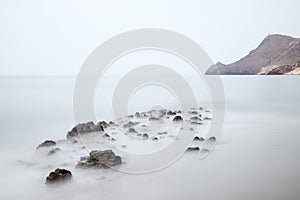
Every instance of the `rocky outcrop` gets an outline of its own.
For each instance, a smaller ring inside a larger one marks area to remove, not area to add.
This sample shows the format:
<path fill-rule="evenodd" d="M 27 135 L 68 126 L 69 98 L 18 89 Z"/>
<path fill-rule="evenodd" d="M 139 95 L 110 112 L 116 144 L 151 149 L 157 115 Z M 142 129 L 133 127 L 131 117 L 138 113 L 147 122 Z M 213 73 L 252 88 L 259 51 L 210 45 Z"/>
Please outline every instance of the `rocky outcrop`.
<path fill-rule="evenodd" d="M 50 173 L 46 179 L 46 182 L 44 183 L 49 184 L 65 182 L 71 179 L 72 178 L 72 174 L 71 171 L 67 170 L 68 169 L 63 169 L 57 168 L 55 171 L 51 172 Z"/>
<path fill-rule="evenodd" d="M 217 74 L 224 75 L 230 75 L 267 74 L 273 74 L 271 75 L 280 74 L 284 74 L 288 73 L 293 70 L 294 70 L 292 66 L 296 67 L 297 63 L 300 63 L 300 39 L 278 34 L 273 34 L 266 37 L 258 47 L 250 52 L 249 54 L 238 61 L 231 64 L 226 65 L 219 62 L 212 66 L 207 70 L 206 74 L 211 75 Z M 267 68 L 272 69 L 275 65 L 275 71 L 268 73 L 262 73 Z"/>
<path fill-rule="evenodd" d="M 100 132 L 104 131 L 103 124 L 104 123 L 99 123 L 96 125 L 92 122 L 88 122 L 86 123 L 81 123 L 77 125 L 70 131 L 68 131 L 67 135 L 67 139 L 71 139 L 79 135 L 80 134 L 82 134 L 94 132 Z"/>
<path fill-rule="evenodd" d="M 81 161 L 80 160 L 76 166 L 76 168 L 84 168 L 82 169 L 92 168 L 96 169 L 109 168 L 122 164 L 122 160 L 120 156 L 115 155 L 115 153 L 111 150 L 105 150 L 103 151 L 97 150 L 90 152 L 89 157 L 84 157 Z"/>

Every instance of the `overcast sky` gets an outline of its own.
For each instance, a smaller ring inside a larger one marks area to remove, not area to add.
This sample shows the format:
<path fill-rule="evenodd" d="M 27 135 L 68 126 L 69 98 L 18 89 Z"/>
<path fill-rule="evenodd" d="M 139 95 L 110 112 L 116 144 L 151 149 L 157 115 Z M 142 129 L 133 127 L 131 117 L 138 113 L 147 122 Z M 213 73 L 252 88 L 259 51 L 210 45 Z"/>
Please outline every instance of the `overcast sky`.
<path fill-rule="evenodd" d="M 270 33 L 278 33 L 290 35 L 296 37 L 300 37 L 300 25 L 299 16 L 300 0 L 189 0 L 151 0 L 147 1 L 137 0 L 53 0 L 49 1 L 33 0 L 5 0 L 0 0 L 0 75 L 7 74 L 47 74 L 76 75 L 81 65 L 92 50 L 109 38 L 117 34 L 134 29 L 143 28 L 159 28 L 170 29 L 186 35 L 201 45 L 214 62 L 230 63 L 242 57 L 255 47 Z"/>

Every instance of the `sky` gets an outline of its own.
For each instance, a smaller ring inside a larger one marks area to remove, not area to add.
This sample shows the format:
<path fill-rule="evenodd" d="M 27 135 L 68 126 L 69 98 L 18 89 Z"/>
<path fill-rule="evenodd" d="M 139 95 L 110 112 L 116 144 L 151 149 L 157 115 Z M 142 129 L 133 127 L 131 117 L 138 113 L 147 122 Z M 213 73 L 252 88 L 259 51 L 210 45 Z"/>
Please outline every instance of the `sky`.
<path fill-rule="evenodd" d="M 248 54 L 250 50 L 256 48 L 264 37 L 271 33 L 277 33 L 300 37 L 300 28 L 299 13 L 300 1 L 296 0 L 187 0 L 106 0 L 54 0 L 50 1 L 32 0 L 0 0 L 0 75 L 76 75 L 84 61 L 92 51 L 104 41 L 120 33 L 141 28 L 158 28 L 169 29 L 183 34 L 195 41 L 205 50 L 214 63 L 220 61 L 226 64 L 233 62 Z"/>

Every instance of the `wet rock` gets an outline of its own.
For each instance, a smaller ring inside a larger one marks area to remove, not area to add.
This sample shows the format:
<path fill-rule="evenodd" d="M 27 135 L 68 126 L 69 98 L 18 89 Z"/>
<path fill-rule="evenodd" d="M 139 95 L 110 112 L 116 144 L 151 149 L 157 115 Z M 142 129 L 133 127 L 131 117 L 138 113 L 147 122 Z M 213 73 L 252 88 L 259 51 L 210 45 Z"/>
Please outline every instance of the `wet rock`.
<path fill-rule="evenodd" d="M 194 129 L 192 128 L 188 129 L 191 131 L 194 131 Z"/>
<path fill-rule="evenodd" d="M 156 117 L 150 117 L 149 120 L 152 121 L 157 121 L 161 119 L 157 117 Z"/>
<path fill-rule="evenodd" d="M 135 117 L 140 118 L 141 116 L 142 115 L 138 112 L 136 112 L 135 115 Z"/>
<path fill-rule="evenodd" d="M 56 145 L 56 142 L 52 140 L 47 140 L 42 143 L 38 145 L 36 149 L 38 149 L 43 147 L 47 147 Z"/>
<path fill-rule="evenodd" d="M 103 126 L 99 123 L 96 125 L 92 122 L 88 122 L 86 123 L 81 123 L 75 126 L 72 130 L 67 133 L 67 139 L 71 139 L 78 136 L 80 134 L 84 134 L 94 132 L 103 132 L 104 130 Z"/>
<path fill-rule="evenodd" d="M 59 183 L 67 181 L 71 179 L 72 178 L 72 174 L 71 171 L 67 170 L 68 169 L 63 169 L 57 168 L 54 172 L 50 172 L 50 173 L 46 179 L 46 182 L 44 183 L 48 184 Z"/>
<path fill-rule="evenodd" d="M 167 115 L 176 115 L 176 114 L 175 110 L 174 112 L 170 110 L 167 112 Z"/>
<path fill-rule="evenodd" d="M 175 122 L 182 121 L 184 119 L 180 116 L 175 116 L 172 121 Z"/>
<path fill-rule="evenodd" d="M 128 128 L 132 127 L 138 124 L 139 124 L 139 122 L 135 122 L 129 121 L 129 122 L 124 124 L 123 127 Z"/>
<path fill-rule="evenodd" d="M 106 128 L 108 124 L 107 123 L 106 121 L 99 121 L 97 124 L 97 126 L 103 126 L 101 127 Z"/>
<path fill-rule="evenodd" d="M 200 149 L 200 147 L 188 147 L 186 151 L 199 151 Z"/>
<path fill-rule="evenodd" d="M 190 111 L 187 113 L 197 115 L 199 113 L 196 111 Z"/>
<path fill-rule="evenodd" d="M 151 139 L 154 141 L 157 141 L 158 139 L 159 138 L 155 137 Z"/>
<path fill-rule="evenodd" d="M 203 120 L 212 120 L 212 118 L 208 117 L 204 117 Z"/>
<path fill-rule="evenodd" d="M 128 132 L 131 133 L 137 133 L 135 129 L 133 128 L 129 128 Z"/>
<path fill-rule="evenodd" d="M 216 141 L 216 137 L 212 136 L 207 139 L 209 142 L 215 142 Z"/>
<path fill-rule="evenodd" d="M 195 124 L 200 125 L 203 123 L 200 121 L 192 121 L 191 124 Z"/>
<path fill-rule="evenodd" d="M 76 168 L 82 168 L 84 169 L 89 168 L 100 169 L 104 168 L 108 168 L 122 164 L 122 160 L 120 156 L 116 156 L 114 152 L 111 150 L 105 150 L 103 151 L 97 150 L 90 152 L 89 156 L 86 161 L 79 161 L 77 165 L 76 164 Z"/>
<path fill-rule="evenodd" d="M 142 135 L 143 139 L 148 139 L 149 137 L 150 136 L 146 133 Z"/>
<path fill-rule="evenodd" d="M 106 134 L 103 135 L 103 137 L 110 138 L 110 135 L 106 133 Z"/>
<path fill-rule="evenodd" d="M 165 132 L 159 132 L 156 134 L 160 135 L 164 135 L 167 134 L 166 130 Z"/>
<path fill-rule="evenodd" d="M 204 141 L 204 138 L 203 137 L 195 136 L 193 140 L 196 141 Z"/>
<path fill-rule="evenodd" d="M 59 148 L 54 148 L 50 150 L 47 155 L 50 156 L 62 150 Z"/>
<path fill-rule="evenodd" d="M 191 116 L 190 120 L 201 121 L 202 121 L 202 119 L 196 116 L 192 117 Z"/>

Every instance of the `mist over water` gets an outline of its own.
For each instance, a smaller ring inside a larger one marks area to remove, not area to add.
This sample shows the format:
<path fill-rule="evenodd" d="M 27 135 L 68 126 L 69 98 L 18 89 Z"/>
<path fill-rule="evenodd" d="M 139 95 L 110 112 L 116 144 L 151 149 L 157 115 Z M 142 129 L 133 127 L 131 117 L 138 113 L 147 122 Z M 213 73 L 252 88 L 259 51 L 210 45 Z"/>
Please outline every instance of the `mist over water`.
<path fill-rule="evenodd" d="M 65 139 L 67 131 L 75 125 L 72 101 L 75 81 L 75 77 L 28 77 L 0 77 L 1 104 L 0 129 L 1 178 L 0 199 L 9 199 L 118 199 L 122 198 L 126 199 L 139 197 L 145 199 L 179 199 L 186 198 L 197 199 L 201 198 L 218 199 L 222 197 L 237 199 L 253 199 L 257 197 L 267 199 L 296 199 L 299 195 L 300 162 L 298 158 L 300 150 L 300 137 L 299 133 L 300 125 L 300 93 L 297 87 L 300 83 L 299 77 L 295 76 L 222 76 L 226 98 L 226 119 L 223 134 L 220 141 L 210 156 L 206 159 L 201 161 L 193 154 L 184 155 L 180 160 L 168 168 L 157 172 L 143 175 L 135 175 L 112 171 L 97 171 L 79 172 L 74 169 L 75 163 L 70 163 L 65 166 L 55 166 L 57 161 L 35 153 L 36 146 L 46 139 Z M 166 91 L 149 87 L 142 91 L 137 92 L 130 102 L 129 108 L 130 112 L 150 109 L 153 104 L 159 104 L 170 109 L 178 107 L 177 100 Z M 111 89 L 112 85 L 105 84 L 102 92 L 95 95 L 95 111 L 100 120 L 112 120 L 109 105 Z M 73 180 L 69 183 L 56 187 L 45 187 L 44 181 L 49 172 L 57 167 L 67 167 L 73 172 Z M 199 101 L 209 107 L 210 103 L 209 96 L 203 87 L 197 87 L 199 80 L 195 77 L 189 77 L 190 82 L 198 95 Z M 32 160 L 43 163 L 44 168 L 23 164 L 19 161 Z"/>

